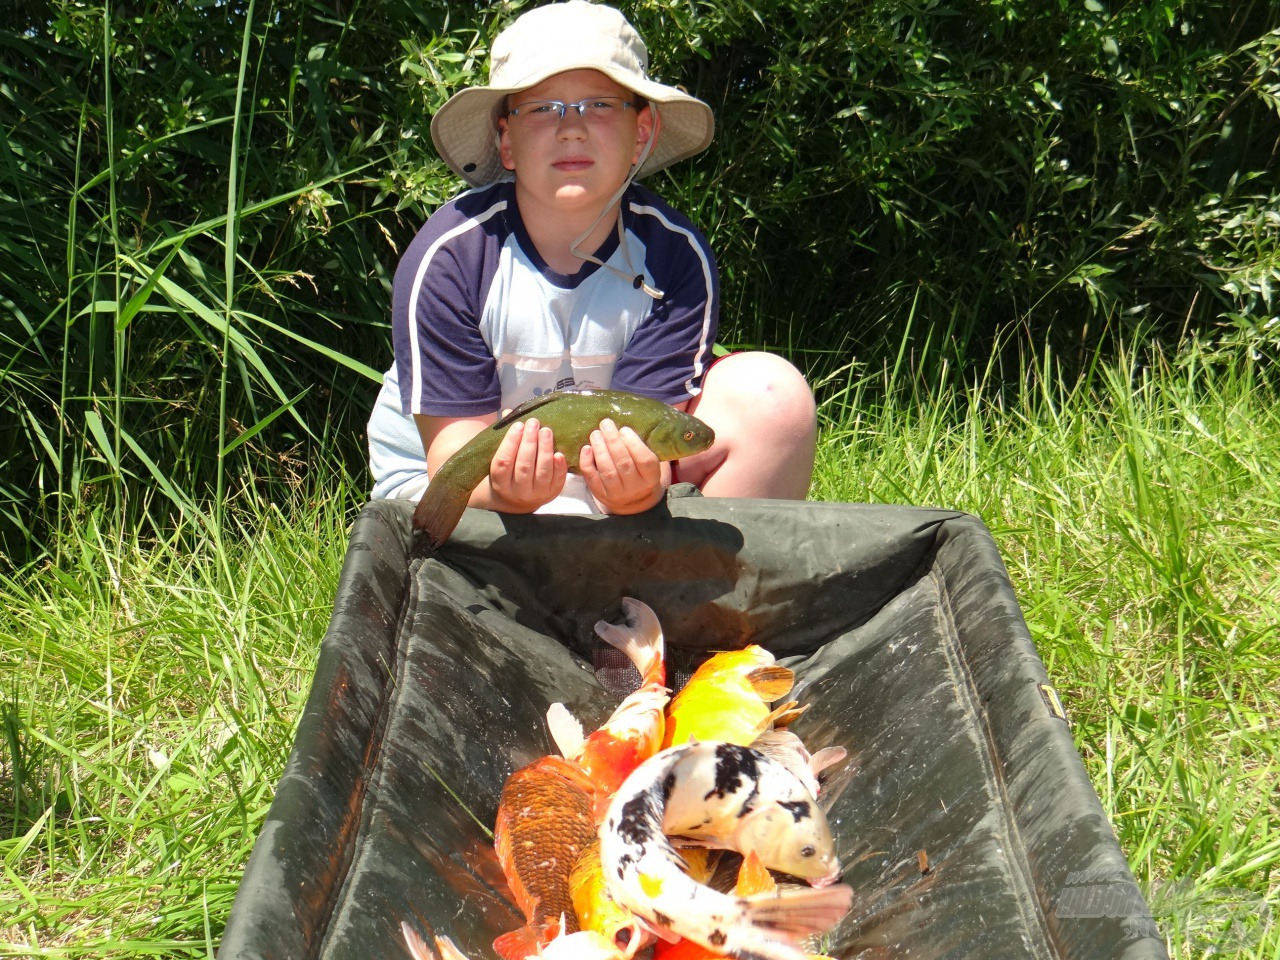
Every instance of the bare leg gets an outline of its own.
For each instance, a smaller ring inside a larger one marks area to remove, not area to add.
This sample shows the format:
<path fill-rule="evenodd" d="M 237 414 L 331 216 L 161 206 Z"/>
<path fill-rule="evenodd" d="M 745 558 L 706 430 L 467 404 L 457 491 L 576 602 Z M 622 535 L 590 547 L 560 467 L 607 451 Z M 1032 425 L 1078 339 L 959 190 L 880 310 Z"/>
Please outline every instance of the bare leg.
<path fill-rule="evenodd" d="M 816 441 L 816 415 L 813 395 L 800 372 L 780 356 L 759 352 L 734 354 L 717 362 L 704 378 L 702 393 L 691 401 L 687 409 L 715 429 L 716 441 L 709 450 L 679 461 L 678 479 L 695 483 L 706 496 L 802 499 L 807 495 L 813 470 Z"/>

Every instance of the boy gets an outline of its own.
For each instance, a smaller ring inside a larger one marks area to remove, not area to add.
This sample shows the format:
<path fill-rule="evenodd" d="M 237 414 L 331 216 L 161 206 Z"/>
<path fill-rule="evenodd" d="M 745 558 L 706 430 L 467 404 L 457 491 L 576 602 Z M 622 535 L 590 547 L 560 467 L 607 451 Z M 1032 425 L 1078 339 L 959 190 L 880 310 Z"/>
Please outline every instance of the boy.
<path fill-rule="evenodd" d="M 571 386 L 621 389 L 653 397 L 695 414 L 717 432 L 714 446 L 675 465 L 659 462 L 634 432 L 604 420 L 581 452 L 580 476 L 570 475 L 549 431 L 533 417 L 510 427 L 470 505 L 505 512 L 639 512 L 658 504 L 674 477 L 697 484 L 706 495 L 803 499 L 813 467 L 816 424 L 812 393 L 795 367 L 767 353 L 742 353 L 711 363 L 718 311 L 716 266 L 707 242 L 688 220 L 633 181 L 701 151 L 710 143 L 714 120 L 704 102 L 646 77 L 647 49 L 620 12 L 603 4 L 571 0 L 530 10 L 513 22 L 493 43 L 489 85 L 464 89 L 449 100 L 431 120 L 433 142 L 447 164 L 474 188 L 438 209 L 405 252 L 395 276 L 393 314 L 395 357 L 368 425 L 375 497 L 420 498 L 430 473 L 507 409 L 546 391 Z"/>

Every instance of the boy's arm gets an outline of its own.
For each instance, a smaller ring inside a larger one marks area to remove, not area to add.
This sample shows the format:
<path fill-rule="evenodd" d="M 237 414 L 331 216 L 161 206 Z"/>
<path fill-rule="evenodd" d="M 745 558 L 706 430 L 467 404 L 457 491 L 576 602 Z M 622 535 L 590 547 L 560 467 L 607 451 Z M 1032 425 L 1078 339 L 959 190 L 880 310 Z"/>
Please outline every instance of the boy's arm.
<path fill-rule="evenodd" d="M 508 513 L 529 513 L 558 496 L 563 488 L 567 474 L 567 464 L 564 456 L 554 450 L 554 441 L 550 428 L 540 427 L 535 417 L 509 427 L 491 462 L 489 474 L 473 491 L 468 502 L 470 506 Z M 429 474 L 433 474 L 454 454 L 476 435 L 497 421 L 497 413 L 457 418 L 440 417 L 417 414 L 414 418 L 423 442 Z"/>

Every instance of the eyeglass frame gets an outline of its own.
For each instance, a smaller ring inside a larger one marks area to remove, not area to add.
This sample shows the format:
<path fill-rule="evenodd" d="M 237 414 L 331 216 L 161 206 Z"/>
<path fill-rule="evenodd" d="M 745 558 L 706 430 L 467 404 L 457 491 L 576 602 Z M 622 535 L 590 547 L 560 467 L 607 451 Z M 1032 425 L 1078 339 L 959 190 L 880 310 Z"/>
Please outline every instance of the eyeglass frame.
<path fill-rule="evenodd" d="M 642 103 L 615 96 L 594 96 L 584 98 L 575 102 L 567 102 L 555 99 L 542 99 L 526 101 L 510 109 L 504 114 L 504 118 L 514 117 L 519 119 L 521 110 L 527 107 L 535 105 L 556 105 L 559 109 L 556 124 L 562 122 L 565 118 L 570 107 L 577 110 L 579 118 L 585 123 L 589 123 L 584 113 L 585 107 L 589 102 L 608 101 L 618 101 L 622 106 L 625 115 L 625 109 L 630 108 L 638 112 L 648 105 L 646 101 Z M 524 122 L 529 122 L 527 115 Z"/>

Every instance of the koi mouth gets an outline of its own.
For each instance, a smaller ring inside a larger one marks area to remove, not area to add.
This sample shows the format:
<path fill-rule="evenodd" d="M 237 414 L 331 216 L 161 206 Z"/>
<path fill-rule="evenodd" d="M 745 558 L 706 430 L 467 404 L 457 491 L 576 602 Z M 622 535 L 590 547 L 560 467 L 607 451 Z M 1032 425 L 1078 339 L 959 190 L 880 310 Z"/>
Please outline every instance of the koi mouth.
<path fill-rule="evenodd" d="M 838 863 L 835 867 L 828 873 L 820 877 L 812 879 L 809 882 L 812 887 L 819 888 L 830 886 L 834 884 L 840 880 L 842 876 L 842 869 Z"/>

